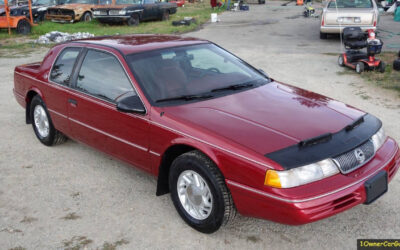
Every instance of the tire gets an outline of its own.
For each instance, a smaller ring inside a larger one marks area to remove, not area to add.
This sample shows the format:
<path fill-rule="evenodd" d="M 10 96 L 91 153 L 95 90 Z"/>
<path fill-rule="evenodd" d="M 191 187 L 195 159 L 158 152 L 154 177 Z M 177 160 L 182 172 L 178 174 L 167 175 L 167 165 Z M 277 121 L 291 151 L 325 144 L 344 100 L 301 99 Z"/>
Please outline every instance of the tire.
<path fill-rule="evenodd" d="M 356 72 L 359 74 L 361 74 L 364 70 L 365 67 L 363 62 L 358 62 L 356 65 Z"/>
<path fill-rule="evenodd" d="M 134 14 L 128 19 L 127 24 L 130 26 L 138 26 L 140 22 L 140 19 L 138 15 L 136 14 Z"/>
<path fill-rule="evenodd" d="M 81 17 L 81 21 L 86 22 L 90 22 L 92 19 L 92 14 L 89 12 L 85 12 L 83 16 Z"/>
<path fill-rule="evenodd" d="M 212 233 L 218 230 L 221 225 L 225 225 L 235 217 L 236 212 L 231 195 L 225 183 L 224 178 L 215 164 L 206 156 L 199 151 L 195 150 L 183 154 L 175 159 L 172 164 L 169 175 L 169 185 L 171 194 L 171 198 L 177 211 L 184 221 L 193 228 L 203 233 Z M 196 176 L 201 188 L 197 185 L 187 185 L 195 182 Z M 195 208 L 191 210 L 185 207 L 184 203 L 189 207 Z M 195 212 L 196 208 L 204 213 Z M 205 205 L 205 200 L 210 203 Z M 194 181 L 188 183 L 188 179 Z M 178 193 L 178 187 L 180 187 L 180 193 Z M 200 206 L 204 209 L 199 209 Z M 203 192 L 201 195 L 199 192 Z"/>
<path fill-rule="evenodd" d="M 400 58 L 395 60 L 394 59 L 393 65 L 393 69 L 397 71 L 400 71 Z"/>
<path fill-rule="evenodd" d="M 344 64 L 344 56 L 341 54 L 338 59 L 338 65 L 342 67 L 346 66 Z"/>
<path fill-rule="evenodd" d="M 385 63 L 382 61 L 381 61 L 378 66 L 378 70 L 380 73 L 384 73 L 386 69 L 386 63 Z"/>
<path fill-rule="evenodd" d="M 162 21 L 166 21 L 169 20 L 169 11 L 167 10 L 165 10 L 162 15 L 162 19 L 161 17 Z"/>
<path fill-rule="evenodd" d="M 327 39 L 327 33 L 324 33 L 320 32 L 320 39 L 324 40 Z"/>
<path fill-rule="evenodd" d="M 49 114 L 45 104 L 38 94 L 32 100 L 30 106 L 30 116 L 32 123 L 33 129 L 36 135 L 40 142 L 47 146 L 51 146 L 63 143 L 67 140 L 67 137 L 57 130 L 54 127 L 52 123 L 51 118 Z M 46 129 L 42 130 L 46 127 L 46 118 L 47 120 L 47 126 L 49 132 L 45 133 Z M 44 125 L 42 129 L 41 126 L 41 125 Z M 37 115 L 37 118 L 34 116 Z M 34 113 L 37 112 L 37 114 Z"/>
<path fill-rule="evenodd" d="M 25 19 L 21 19 L 18 23 L 17 25 L 16 32 L 19 34 L 27 35 L 27 34 L 31 33 L 31 26 L 29 22 Z"/>

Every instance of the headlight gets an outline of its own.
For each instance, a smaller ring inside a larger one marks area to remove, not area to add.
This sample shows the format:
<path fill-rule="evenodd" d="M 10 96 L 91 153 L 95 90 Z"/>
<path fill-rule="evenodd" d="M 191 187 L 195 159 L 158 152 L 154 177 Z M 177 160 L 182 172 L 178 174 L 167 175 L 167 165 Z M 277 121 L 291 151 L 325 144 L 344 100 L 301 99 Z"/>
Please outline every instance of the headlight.
<path fill-rule="evenodd" d="M 343 17 L 338 17 L 337 20 L 338 23 L 344 22 L 342 21 L 344 20 Z"/>
<path fill-rule="evenodd" d="M 331 159 L 326 159 L 315 163 L 296 168 L 284 171 L 268 170 L 266 173 L 265 182 L 264 184 L 268 186 L 280 188 L 289 188 L 298 186 L 302 185 L 322 179 L 339 173 L 338 167 L 336 165 Z"/>
<path fill-rule="evenodd" d="M 125 15 L 126 14 L 126 10 L 120 10 L 119 13 L 119 15 Z"/>
<path fill-rule="evenodd" d="M 355 17 L 354 20 L 355 23 L 361 23 L 361 18 L 359 17 Z"/>
<path fill-rule="evenodd" d="M 386 135 L 384 131 L 383 126 L 378 130 L 378 132 L 374 134 L 371 138 L 371 139 L 373 143 L 375 152 L 383 145 L 386 140 Z"/>
<path fill-rule="evenodd" d="M 93 14 L 96 15 L 100 15 L 100 11 L 94 11 Z"/>

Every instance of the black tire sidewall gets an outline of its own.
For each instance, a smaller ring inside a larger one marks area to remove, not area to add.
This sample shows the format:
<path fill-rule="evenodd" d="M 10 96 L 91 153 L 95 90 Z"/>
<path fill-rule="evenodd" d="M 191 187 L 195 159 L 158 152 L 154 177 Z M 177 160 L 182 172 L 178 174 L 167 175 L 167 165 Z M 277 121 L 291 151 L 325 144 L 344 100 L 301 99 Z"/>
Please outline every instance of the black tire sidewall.
<path fill-rule="evenodd" d="M 92 16 L 90 12 L 85 12 L 82 18 L 82 21 L 86 22 L 90 22 L 92 20 Z M 89 16 L 90 18 L 90 20 L 86 20 L 87 18 L 85 17 Z"/>
<path fill-rule="evenodd" d="M 47 146 L 51 146 L 53 144 L 56 132 L 51 120 L 49 113 L 45 104 L 42 99 L 38 96 L 35 96 L 32 100 L 30 106 L 30 117 L 32 122 L 32 126 L 36 136 L 39 140 L 42 143 Z M 49 133 L 47 137 L 42 137 L 39 133 L 36 127 L 36 125 L 34 119 L 34 110 L 37 105 L 41 105 L 44 109 L 46 113 L 49 123 Z"/>
<path fill-rule="evenodd" d="M 27 20 L 23 19 L 19 21 L 17 25 L 17 32 L 18 34 L 22 34 L 25 35 L 30 33 L 31 29 L 30 23 Z M 22 29 L 24 30 L 21 30 Z"/>
<path fill-rule="evenodd" d="M 178 157 L 173 163 L 171 167 L 169 178 L 171 197 L 175 207 L 180 215 L 185 221 L 185 222 L 198 231 L 205 233 L 212 233 L 219 229 L 223 222 L 224 217 L 225 205 L 222 191 L 220 189 L 218 183 L 213 175 L 204 164 L 205 164 L 194 157 L 186 156 Z M 191 170 L 201 175 L 209 187 L 213 198 L 213 207 L 210 215 L 205 220 L 198 220 L 189 215 L 183 207 L 179 199 L 177 191 L 177 182 L 180 174 L 186 170 Z"/>
<path fill-rule="evenodd" d="M 129 19 L 127 23 L 128 23 L 129 26 L 138 26 L 140 21 L 139 18 L 140 17 L 136 14 L 133 14 Z"/>

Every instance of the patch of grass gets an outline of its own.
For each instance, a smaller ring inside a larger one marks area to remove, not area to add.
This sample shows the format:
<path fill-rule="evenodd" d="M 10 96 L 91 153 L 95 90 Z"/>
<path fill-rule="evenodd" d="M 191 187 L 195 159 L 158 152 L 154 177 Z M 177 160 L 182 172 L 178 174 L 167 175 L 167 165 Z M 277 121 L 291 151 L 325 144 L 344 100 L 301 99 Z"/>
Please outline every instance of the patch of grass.
<path fill-rule="evenodd" d="M 79 32 L 88 32 L 97 36 L 104 35 L 126 34 L 143 33 L 168 34 L 176 34 L 183 33 L 197 29 L 201 25 L 208 21 L 210 18 L 211 13 L 218 13 L 224 10 L 212 10 L 210 7 L 209 2 L 205 1 L 202 2 L 185 4 L 185 7 L 178 8 L 177 13 L 170 16 L 170 20 L 166 21 L 159 21 L 143 22 L 135 27 L 124 25 L 116 25 L 102 24 L 94 20 L 87 23 L 83 22 L 62 24 L 46 21 L 38 25 L 33 27 L 31 36 L 23 37 L 14 33 L 14 30 L 11 39 L 36 39 L 41 35 L 45 34 L 52 31 L 56 31 L 72 33 Z M 185 17 L 194 17 L 198 23 L 187 26 L 173 26 L 172 21 L 180 20 Z M 0 41 L 9 37 L 6 29 L 2 29 L 0 32 Z"/>
<path fill-rule="evenodd" d="M 93 241 L 85 236 L 74 236 L 69 240 L 65 240 L 62 242 L 65 248 L 65 250 L 77 250 L 81 249 L 86 248 L 86 246 L 92 243 Z"/>
<path fill-rule="evenodd" d="M 101 249 L 104 250 L 116 250 L 118 246 L 125 245 L 129 243 L 130 242 L 124 239 L 122 239 L 117 241 L 113 243 L 111 243 L 105 242 L 103 245 Z"/>
<path fill-rule="evenodd" d="M 70 213 L 69 213 L 65 216 L 60 219 L 69 220 L 75 220 L 80 218 L 82 217 L 78 215 L 74 212 Z"/>
<path fill-rule="evenodd" d="M 362 73 L 361 76 L 364 79 L 374 84 L 382 87 L 388 89 L 392 89 L 400 92 L 400 71 L 397 71 L 393 70 L 393 62 L 397 57 L 397 53 L 393 52 L 385 52 L 377 56 L 387 64 L 385 73 L 380 73 L 376 71 L 367 71 Z"/>
<path fill-rule="evenodd" d="M 26 248 L 19 246 L 11 248 L 8 250 L 26 250 Z"/>
<path fill-rule="evenodd" d="M 257 236 L 251 235 L 253 236 L 247 236 L 246 240 L 251 242 L 256 243 L 260 241 L 261 239 Z"/>

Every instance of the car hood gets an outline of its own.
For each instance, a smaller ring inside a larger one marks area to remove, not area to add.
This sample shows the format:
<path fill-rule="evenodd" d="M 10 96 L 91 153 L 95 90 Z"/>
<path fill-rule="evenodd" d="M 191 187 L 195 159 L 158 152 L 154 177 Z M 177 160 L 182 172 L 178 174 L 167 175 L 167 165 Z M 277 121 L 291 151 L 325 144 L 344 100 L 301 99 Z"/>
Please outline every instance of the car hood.
<path fill-rule="evenodd" d="M 59 5 L 52 8 L 59 9 L 71 9 L 84 8 L 88 8 L 86 7 L 91 6 L 94 4 L 66 4 L 62 5 Z"/>
<path fill-rule="evenodd" d="M 261 154 L 269 153 L 295 144 L 301 141 L 327 133 L 333 133 L 337 132 L 365 113 L 335 100 L 305 90 L 275 82 L 272 82 L 262 86 L 237 93 L 205 101 L 165 108 L 165 114 L 176 120 L 180 120 L 194 127 L 199 126 L 215 135 L 222 136 L 231 141 Z"/>

